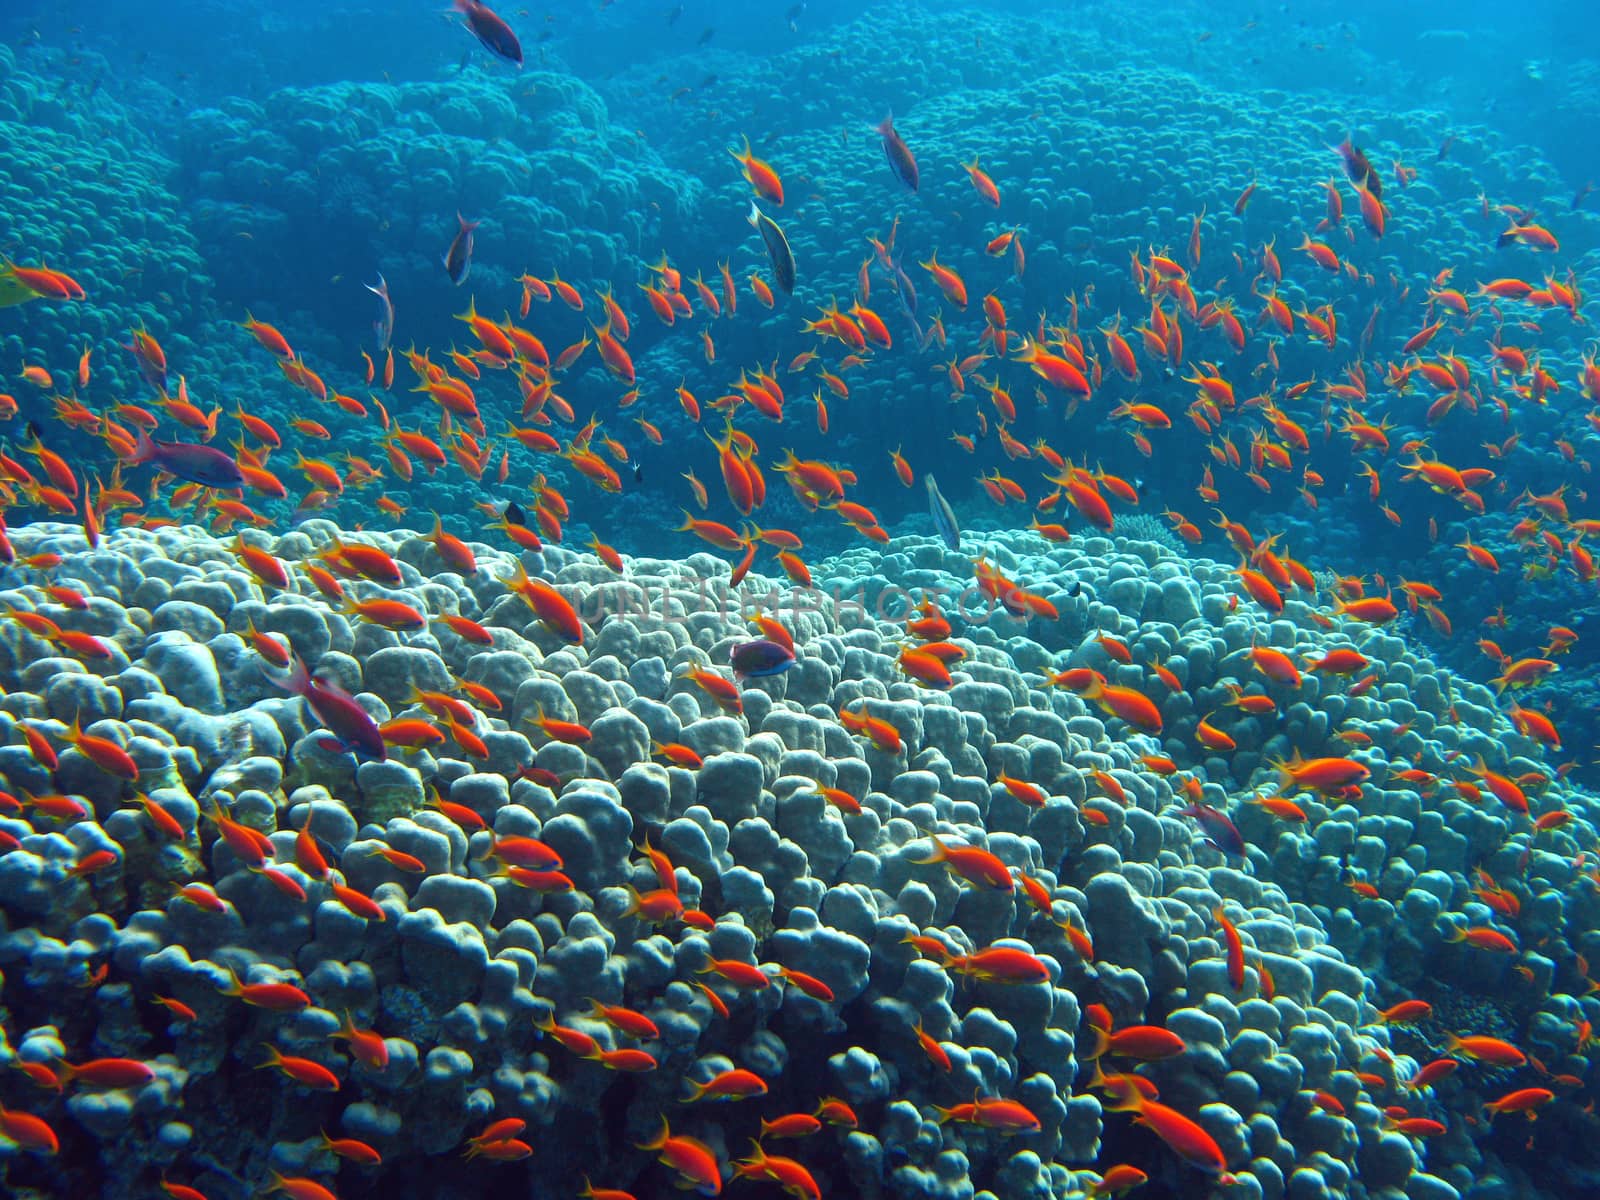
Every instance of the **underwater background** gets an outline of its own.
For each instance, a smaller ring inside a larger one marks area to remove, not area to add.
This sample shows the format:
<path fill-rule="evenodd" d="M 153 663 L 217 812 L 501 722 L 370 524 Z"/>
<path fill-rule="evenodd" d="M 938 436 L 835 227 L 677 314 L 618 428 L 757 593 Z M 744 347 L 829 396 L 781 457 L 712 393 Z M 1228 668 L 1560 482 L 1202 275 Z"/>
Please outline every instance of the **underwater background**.
<path fill-rule="evenodd" d="M 1600 424 L 1594 284 L 1600 268 L 1600 28 L 1583 5 L 696 2 L 29 4 L 0 11 L 0 1169 L 8 1195 L 209 1198 L 736 1195 L 859 1197 L 1600 1197 L 1591 1064 L 1600 883 L 1594 456 Z"/>

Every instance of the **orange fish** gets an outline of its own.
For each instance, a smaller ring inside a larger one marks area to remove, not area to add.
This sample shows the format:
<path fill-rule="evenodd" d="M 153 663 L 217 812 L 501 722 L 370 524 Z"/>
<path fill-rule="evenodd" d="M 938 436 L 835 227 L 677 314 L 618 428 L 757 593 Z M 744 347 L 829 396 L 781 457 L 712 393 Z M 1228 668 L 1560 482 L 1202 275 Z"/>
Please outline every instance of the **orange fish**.
<path fill-rule="evenodd" d="M 740 163 L 742 174 L 760 196 L 778 206 L 782 206 L 784 202 L 783 184 L 776 171 L 767 163 L 753 155 L 748 137 L 744 137 L 743 152 L 730 149 L 729 153 Z"/>
<path fill-rule="evenodd" d="M 929 857 L 912 861 L 922 864 L 942 863 L 950 871 L 978 887 L 1007 892 L 1014 891 L 1015 881 L 1004 863 L 992 853 L 977 847 L 952 847 L 943 842 L 937 835 L 929 834 L 934 849 Z"/>

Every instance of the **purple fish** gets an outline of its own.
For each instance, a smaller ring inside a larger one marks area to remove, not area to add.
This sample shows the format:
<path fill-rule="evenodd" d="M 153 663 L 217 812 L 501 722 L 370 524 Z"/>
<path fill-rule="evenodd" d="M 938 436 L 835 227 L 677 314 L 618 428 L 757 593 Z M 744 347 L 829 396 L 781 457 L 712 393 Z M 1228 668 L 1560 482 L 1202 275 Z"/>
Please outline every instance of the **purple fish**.
<path fill-rule="evenodd" d="M 1239 830 L 1225 813 L 1208 805 L 1192 804 L 1182 810 L 1180 815 L 1194 818 L 1207 836 L 1208 844 L 1228 857 L 1245 857 L 1247 844 Z"/>
<path fill-rule="evenodd" d="M 796 658 L 791 650 L 779 643 L 768 639 L 756 639 L 734 645 L 730 653 L 730 661 L 736 679 L 776 675 L 796 665 Z"/>
<path fill-rule="evenodd" d="M 474 247 L 474 232 L 481 222 L 469 222 L 458 212 L 458 232 L 452 241 L 442 262 L 452 282 L 458 286 L 465 282 L 470 272 Z"/>
<path fill-rule="evenodd" d="M 508 24 L 485 4 L 475 0 L 454 0 L 454 6 L 465 18 L 467 27 L 488 51 L 520 68 L 524 62 L 520 42 Z"/>
<path fill-rule="evenodd" d="M 385 761 L 386 748 L 378 725 L 354 697 L 335 684 L 320 680 L 311 675 L 304 662 L 295 655 L 287 678 L 272 677 L 272 681 L 282 689 L 303 698 L 319 721 L 334 736 L 318 740 L 322 748 L 356 754 L 358 758 Z"/>
<path fill-rule="evenodd" d="M 916 160 L 910 149 L 895 129 L 891 112 L 875 129 L 881 137 L 885 155 L 895 174 L 908 189 L 914 192 L 918 190 L 919 172 Z"/>
<path fill-rule="evenodd" d="M 154 440 L 140 430 L 134 455 L 129 461 L 132 465 L 150 464 L 171 475 L 186 482 L 220 490 L 232 490 L 244 487 L 243 474 L 236 460 L 222 451 L 205 445 Z"/>

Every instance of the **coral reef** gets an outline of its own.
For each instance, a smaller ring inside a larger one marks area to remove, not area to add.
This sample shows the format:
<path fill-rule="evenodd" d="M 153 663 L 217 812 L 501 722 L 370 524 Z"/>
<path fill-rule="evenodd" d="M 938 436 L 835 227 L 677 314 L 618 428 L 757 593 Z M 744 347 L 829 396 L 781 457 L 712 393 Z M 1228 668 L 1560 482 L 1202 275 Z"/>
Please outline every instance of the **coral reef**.
<path fill-rule="evenodd" d="M 660 1119 L 737 1158 L 758 1122 L 837 1096 L 860 1122 L 801 1155 L 830 1194 L 1062 1193 L 1119 1119 L 1087 1090 L 1098 1006 L 1121 1028 L 1159 1023 L 1182 1043 L 1149 1071 L 1164 1100 L 1196 1114 L 1233 1171 L 1269 1195 L 1344 1194 L 1355 1180 L 1424 1197 L 1468 1193 L 1477 1160 L 1465 1129 L 1427 1148 L 1384 1128 L 1374 1096 L 1395 1098 L 1445 1028 L 1504 1035 L 1521 1023 L 1437 994 L 1432 1033 L 1377 1022 L 1395 987 L 1458 969 L 1441 920 L 1488 854 L 1516 854 L 1508 821 L 1460 800 L 1426 812 L 1399 766 L 1500 752 L 1517 741 L 1483 689 L 1461 685 L 1397 638 L 1352 624 L 1323 633 L 1298 599 L 1276 621 L 1229 609 L 1230 573 L 1138 542 L 1095 540 L 1052 550 L 1027 533 L 990 538 L 992 563 L 1060 604 L 1057 622 L 965 611 L 948 690 L 906 682 L 894 658 L 911 596 L 960 596 L 965 559 L 924 538 L 895 537 L 874 560 L 818 563 L 814 592 L 752 579 L 731 591 L 724 562 L 633 559 L 620 579 L 591 557 L 552 547 L 532 562 L 585 618 L 582 644 L 566 642 L 505 587 L 513 560 L 480 545 L 471 575 L 442 571 L 432 544 L 404 533 L 364 539 L 394 554 L 403 578 L 384 598 L 486 622 L 493 644 L 474 645 L 439 622 L 412 634 L 348 619 L 303 574 L 336 531 L 315 520 L 271 546 L 295 570 L 288 590 L 265 589 L 199 529 L 124 532 L 88 553 L 78 532 L 46 525 L 17 532 L 19 552 L 65 554 L 57 575 L 93 597 L 76 613 L 21 585 L 0 601 L 105 639 L 104 658 L 53 657 L 20 620 L 4 627 L 6 716 L 13 733 L 0 765 L 17 795 L 53 786 L 20 739 L 26 730 L 59 744 L 72 724 L 123 749 L 137 767 L 137 788 L 74 748 L 63 749 L 52 784 L 86 806 L 48 832 L 0 818 L 19 847 L 0 858 L 1 963 L 29 987 L 7 992 L 14 1062 L 50 1066 L 73 1043 L 149 1064 L 149 1081 L 70 1094 L 71 1135 L 118 1151 L 62 1156 L 59 1177 L 130 1195 L 164 1170 L 198 1171 L 197 1185 L 334 1171 L 317 1129 L 366 1142 L 391 1166 L 446 1151 L 497 1117 L 527 1121 L 538 1143 L 584 1149 L 539 1165 L 555 1188 L 655 1179 L 644 1144 Z M 345 685 L 372 719 L 443 728 L 425 747 L 361 763 L 327 744 L 307 706 L 270 685 L 262 634 Z M 1371 732 L 1359 804 L 1315 792 L 1309 834 L 1248 801 L 1275 759 L 1332 754 L 1336 725 Z M 795 636 L 797 665 L 719 699 L 690 674 L 726 659 L 752 597 Z M 1301 683 L 1266 682 L 1281 711 L 1228 724 L 1239 748 L 1224 760 L 1196 745 L 1196 727 L 1266 647 L 1304 665 Z M 1161 732 L 1142 736 L 1051 681 L 1082 667 L 1159 695 L 1143 663 L 1161 664 L 1185 683 L 1160 703 Z M 230 1082 L 274 1052 L 333 1073 L 325 1088 L 241 1089 Z M 764 1098 L 707 1112 L 684 1093 L 736 1069 L 759 1077 Z M 1246 856 L 1221 854 L 1184 816 L 1191 798 L 1234 813 Z M 1015 1100 L 1038 1124 L 1018 1133 L 957 1121 L 971 1094 Z M 1382 682 L 1365 695 L 1307 668 L 1333 648 L 1363 653 Z M 997 890 L 934 860 L 939 842 L 993 854 L 1006 886 Z M 1527 880 L 1584 893 L 1564 861 L 1532 847 Z M 897 747 L 850 734 L 842 712 L 887 722 Z M 599 1019 L 593 1003 L 637 1009 L 649 1035 Z M 1219 913 L 1239 932 L 1246 965 L 1231 981 Z M 998 948 L 1031 965 L 1017 977 L 971 964 Z M 615 1052 L 642 1049 L 646 1074 L 607 1069 Z M 292 997 L 229 998 L 241 985 L 298 988 Z M 1106 638 L 1134 648 L 1134 665 L 1107 659 Z M 1549 1014 L 1557 1045 L 1571 1012 Z"/>
<path fill-rule="evenodd" d="M 625 56 L 588 82 L 542 52 L 516 75 L 457 29 L 463 62 L 433 78 L 295 83 L 185 103 L 153 81 L 113 97 L 42 46 L 0 47 L 8 259 L 70 272 L 83 296 L 0 270 L 0 357 L 22 380 L 0 410 L 0 701 L 0 1177 L 14 1195 L 357 1197 L 735 1188 L 894 1200 L 1050 1200 L 1118 1194 L 1433 1200 L 1589 1194 L 1600 1175 L 1586 1093 L 1597 985 L 1596 802 L 1557 749 L 1594 742 L 1593 656 L 1570 651 L 1593 593 L 1582 403 L 1600 403 L 1581 281 L 1596 266 L 1595 224 L 1543 154 L 1392 79 L 1332 103 L 1309 79 L 1310 36 L 1262 62 L 1246 28 L 1213 40 L 1184 18 L 1156 29 L 1131 5 L 1081 34 L 1058 19 L 894 5 L 827 26 L 776 55 Z M 753 187 L 795 251 L 797 286 L 772 295 L 767 240 L 744 223 Z M 396 305 L 392 345 L 368 332 L 379 274 Z M 1324 58 L 1359 78 L 1378 52 L 1340 43 Z M 1592 70 L 1560 85 L 1587 110 Z M 870 131 L 888 110 L 907 150 Z M 1560 238 L 1535 220 L 1561 197 Z"/>

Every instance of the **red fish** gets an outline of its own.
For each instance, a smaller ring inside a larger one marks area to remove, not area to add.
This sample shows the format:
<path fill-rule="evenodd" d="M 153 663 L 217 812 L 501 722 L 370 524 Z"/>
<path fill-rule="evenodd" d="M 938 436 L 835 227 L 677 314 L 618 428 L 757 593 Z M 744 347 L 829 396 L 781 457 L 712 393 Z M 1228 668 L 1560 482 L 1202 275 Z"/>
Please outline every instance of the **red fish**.
<path fill-rule="evenodd" d="M 746 135 L 742 152 L 730 149 L 729 153 L 740 163 L 743 176 L 761 197 L 781 207 L 785 201 L 782 182 L 776 171 L 766 162 L 758 158 L 752 153 L 749 140 Z"/>
<path fill-rule="evenodd" d="M 1094 1044 L 1086 1058 L 1095 1059 L 1107 1054 L 1147 1061 L 1156 1061 L 1185 1053 L 1187 1048 L 1183 1040 L 1163 1027 L 1142 1025 L 1128 1027 L 1114 1032 L 1094 1027 Z"/>
<path fill-rule="evenodd" d="M 930 835 L 934 850 L 929 857 L 915 861 L 921 864 L 941 863 L 949 870 L 976 886 L 1007 892 L 1014 891 L 1015 882 L 1005 864 L 992 853 L 977 847 L 950 847 L 936 835 Z"/>
<path fill-rule="evenodd" d="M 1226 951 L 1227 972 L 1230 985 L 1236 993 L 1243 990 L 1245 978 L 1244 973 L 1245 967 L 1243 945 L 1237 928 L 1220 906 L 1214 910 L 1214 916 L 1222 930 Z"/>
<path fill-rule="evenodd" d="M 1218 1182 L 1228 1187 L 1235 1179 L 1228 1173 L 1226 1158 L 1216 1141 L 1198 1124 L 1181 1112 L 1147 1098 L 1138 1089 L 1130 1089 L 1128 1093 L 1106 1107 L 1113 1111 L 1131 1111 L 1135 1113 L 1135 1121 L 1150 1128 L 1180 1157 L 1198 1169 L 1217 1176 Z"/>
<path fill-rule="evenodd" d="M 485 48 L 498 57 L 513 64 L 520 69 L 523 64 L 523 52 L 518 38 L 505 21 L 479 0 L 454 0 L 455 10 L 463 15 L 467 27 Z"/>
<path fill-rule="evenodd" d="M 657 1152 L 658 1161 L 679 1174 L 683 1187 L 695 1189 L 703 1195 L 712 1196 L 720 1194 L 722 1185 L 720 1165 L 714 1152 L 703 1143 L 691 1137 L 672 1135 L 668 1121 L 663 1115 L 661 1131 L 656 1137 L 645 1143 L 638 1144 L 639 1149 Z"/>

